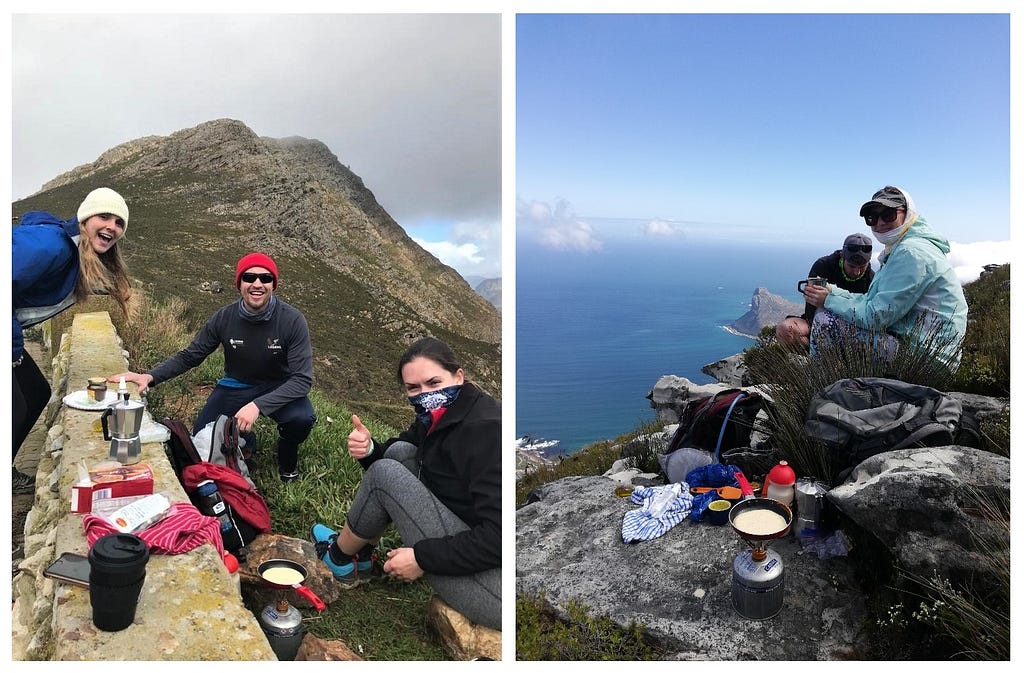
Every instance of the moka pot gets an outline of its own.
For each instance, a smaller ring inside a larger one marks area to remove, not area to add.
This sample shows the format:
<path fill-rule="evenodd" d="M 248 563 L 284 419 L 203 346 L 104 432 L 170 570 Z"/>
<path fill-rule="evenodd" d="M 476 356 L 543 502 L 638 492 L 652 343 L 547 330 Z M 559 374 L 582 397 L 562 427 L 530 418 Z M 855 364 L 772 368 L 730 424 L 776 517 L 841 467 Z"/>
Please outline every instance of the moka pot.
<path fill-rule="evenodd" d="M 139 462 L 141 455 L 141 444 L 139 436 L 145 405 L 140 402 L 125 399 L 119 401 L 105 409 L 101 417 L 101 421 L 104 439 L 110 441 L 109 458 L 117 460 L 120 464 L 131 464 Z"/>

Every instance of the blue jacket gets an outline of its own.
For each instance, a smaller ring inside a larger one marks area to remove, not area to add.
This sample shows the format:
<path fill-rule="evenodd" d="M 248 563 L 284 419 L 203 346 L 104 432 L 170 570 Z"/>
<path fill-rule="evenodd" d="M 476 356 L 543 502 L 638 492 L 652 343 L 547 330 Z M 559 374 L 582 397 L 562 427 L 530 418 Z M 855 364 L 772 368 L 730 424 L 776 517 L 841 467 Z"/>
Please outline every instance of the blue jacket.
<path fill-rule="evenodd" d="M 863 329 L 881 329 L 900 337 L 911 337 L 919 342 L 927 340 L 933 330 L 943 339 L 948 338 L 955 341 L 942 350 L 948 364 L 957 365 L 956 351 L 966 332 L 968 308 L 961 284 L 947 258 L 950 247 L 947 239 L 931 230 L 924 218 L 918 215 L 901 239 L 881 256 L 882 266 L 876 274 L 866 294 L 855 295 L 834 286 L 825 301 L 825 308 Z"/>
<path fill-rule="evenodd" d="M 17 361 L 24 352 L 23 329 L 44 321 L 66 309 L 75 302 L 74 293 L 79 274 L 79 259 L 78 250 L 79 226 L 76 216 L 66 221 L 44 211 L 32 211 L 23 215 L 18 226 L 12 228 L 12 329 L 13 361 Z"/>

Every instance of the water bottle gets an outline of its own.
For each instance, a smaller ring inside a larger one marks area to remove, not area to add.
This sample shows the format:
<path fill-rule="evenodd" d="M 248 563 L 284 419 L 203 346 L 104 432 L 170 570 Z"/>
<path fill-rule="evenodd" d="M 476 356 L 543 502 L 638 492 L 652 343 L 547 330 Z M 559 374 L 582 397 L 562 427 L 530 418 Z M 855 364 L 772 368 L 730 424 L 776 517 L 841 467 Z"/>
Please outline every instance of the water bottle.
<path fill-rule="evenodd" d="M 771 498 L 788 506 L 793 506 L 796 477 L 792 468 L 783 460 L 770 470 L 766 477 L 761 496 Z"/>
<path fill-rule="evenodd" d="M 222 538 L 228 539 L 232 532 L 234 525 L 230 516 L 227 506 L 218 490 L 215 482 L 211 480 L 204 480 L 198 484 L 196 492 L 199 500 L 198 507 L 203 514 L 219 518 Z"/>

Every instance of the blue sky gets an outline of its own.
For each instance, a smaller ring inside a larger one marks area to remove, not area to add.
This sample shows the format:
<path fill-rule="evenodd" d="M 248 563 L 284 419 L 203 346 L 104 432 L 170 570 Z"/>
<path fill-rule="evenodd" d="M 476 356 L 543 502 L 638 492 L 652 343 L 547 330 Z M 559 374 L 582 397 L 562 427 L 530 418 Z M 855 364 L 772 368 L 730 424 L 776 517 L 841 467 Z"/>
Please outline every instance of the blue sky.
<path fill-rule="evenodd" d="M 596 250 L 622 235 L 644 240 L 719 238 L 770 242 L 819 241 L 831 251 L 849 231 L 866 230 L 857 215 L 860 204 L 886 183 L 904 187 L 935 229 L 960 244 L 1010 239 L 1010 23 L 1008 14 L 968 15 L 723 14 L 719 15 L 576 15 L 518 15 L 516 27 L 516 154 L 517 244 L 523 254 L 531 243 L 573 250 Z"/>

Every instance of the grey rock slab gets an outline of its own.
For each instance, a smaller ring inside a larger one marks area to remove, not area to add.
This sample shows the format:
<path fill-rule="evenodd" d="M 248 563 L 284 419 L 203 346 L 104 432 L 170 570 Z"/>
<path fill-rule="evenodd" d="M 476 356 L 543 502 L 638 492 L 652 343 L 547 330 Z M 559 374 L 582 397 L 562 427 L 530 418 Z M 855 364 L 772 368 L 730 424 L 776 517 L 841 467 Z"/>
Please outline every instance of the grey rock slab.
<path fill-rule="evenodd" d="M 738 554 L 749 548 L 730 527 L 682 522 L 657 539 L 624 545 L 621 536 L 623 514 L 638 507 L 627 498 L 615 497 L 613 481 L 603 477 L 568 477 L 537 488 L 538 500 L 517 510 L 516 592 L 540 597 L 564 618 L 566 605 L 573 600 L 589 607 L 592 616 L 606 616 L 625 628 L 634 620 L 670 652 L 666 658 L 684 660 L 820 660 L 860 658 L 869 647 L 863 626 L 867 613 L 862 595 L 855 588 L 852 565 L 843 557 L 824 560 L 803 551 L 791 535 L 773 541 L 770 547 L 782 557 L 785 571 L 784 604 L 779 616 L 759 621 L 743 618 L 732 608 L 732 563 Z"/>

